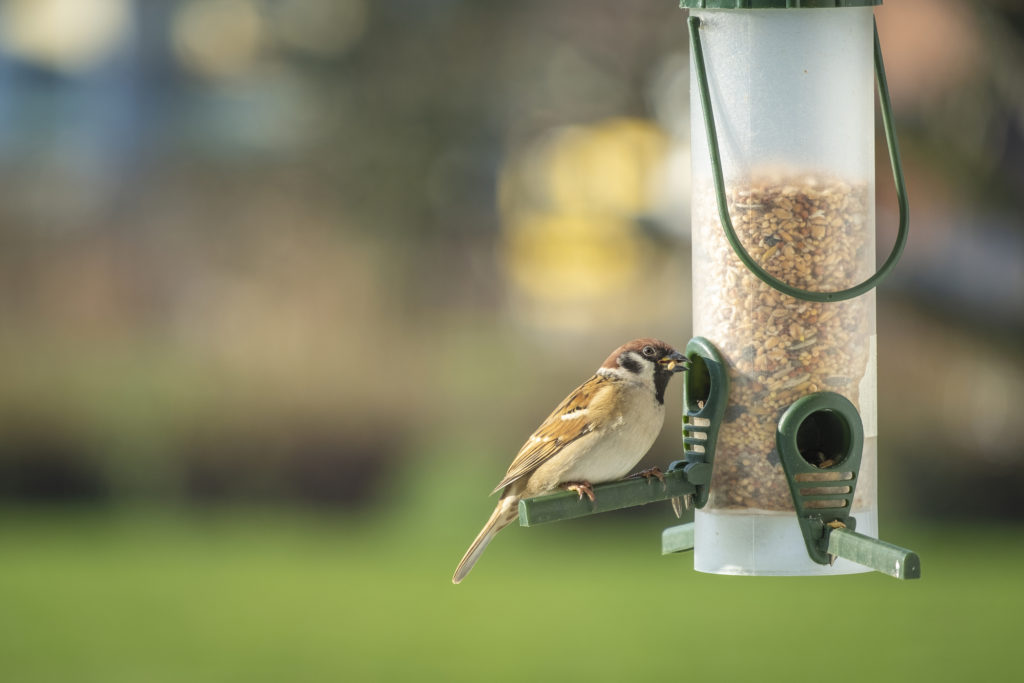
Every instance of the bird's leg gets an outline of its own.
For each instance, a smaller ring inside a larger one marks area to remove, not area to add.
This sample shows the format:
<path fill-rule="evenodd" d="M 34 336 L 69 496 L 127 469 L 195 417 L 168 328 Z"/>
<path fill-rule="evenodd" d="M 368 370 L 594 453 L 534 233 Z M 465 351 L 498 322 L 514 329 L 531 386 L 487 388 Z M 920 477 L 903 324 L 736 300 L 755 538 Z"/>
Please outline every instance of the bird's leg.
<path fill-rule="evenodd" d="M 591 483 L 584 481 L 578 482 L 566 482 L 561 484 L 560 487 L 568 491 L 575 492 L 578 494 L 580 501 L 585 494 L 591 502 L 595 502 L 595 496 Z"/>
<path fill-rule="evenodd" d="M 657 466 L 631 474 L 625 478 L 628 479 L 633 479 L 643 477 L 649 481 L 651 478 L 655 478 L 664 484 L 665 481 L 663 472 Z"/>

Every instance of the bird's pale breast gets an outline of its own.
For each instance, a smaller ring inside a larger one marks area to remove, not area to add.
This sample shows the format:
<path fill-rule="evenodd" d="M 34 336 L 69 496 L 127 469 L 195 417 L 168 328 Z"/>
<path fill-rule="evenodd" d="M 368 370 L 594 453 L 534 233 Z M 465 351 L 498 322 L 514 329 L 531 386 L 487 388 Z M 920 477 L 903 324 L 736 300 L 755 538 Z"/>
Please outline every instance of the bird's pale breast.
<path fill-rule="evenodd" d="M 664 406 L 656 401 L 648 388 L 638 385 L 623 387 L 625 393 L 619 407 L 602 428 L 568 445 L 563 451 L 541 466 L 531 475 L 527 495 L 534 495 L 551 490 L 565 482 L 586 481 L 594 484 L 617 480 L 628 474 L 644 456 L 656 439 L 664 422 Z"/>

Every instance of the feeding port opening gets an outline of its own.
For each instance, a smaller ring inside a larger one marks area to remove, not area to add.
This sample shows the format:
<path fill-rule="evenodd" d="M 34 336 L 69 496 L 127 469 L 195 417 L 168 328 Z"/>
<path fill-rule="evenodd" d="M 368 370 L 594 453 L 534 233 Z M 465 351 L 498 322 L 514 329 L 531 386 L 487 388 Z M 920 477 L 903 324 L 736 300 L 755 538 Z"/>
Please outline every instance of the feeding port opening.
<path fill-rule="evenodd" d="M 800 424 L 797 431 L 797 447 L 800 454 L 807 463 L 822 469 L 830 468 L 842 464 L 846 459 L 852 446 L 852 431 L 847 421 L 840 413 L 825 408 L 811 413 Z"/>
<path fill-rule="evenodd" d="M 685 376 L 684 396 L 687 410 L 693 412 L 700 411 L 706 404 L 710 397 L 712 381 L 710 372 L 704 359 L 699 353 L 692 353 L 688 356 L 690 367 Z"/>

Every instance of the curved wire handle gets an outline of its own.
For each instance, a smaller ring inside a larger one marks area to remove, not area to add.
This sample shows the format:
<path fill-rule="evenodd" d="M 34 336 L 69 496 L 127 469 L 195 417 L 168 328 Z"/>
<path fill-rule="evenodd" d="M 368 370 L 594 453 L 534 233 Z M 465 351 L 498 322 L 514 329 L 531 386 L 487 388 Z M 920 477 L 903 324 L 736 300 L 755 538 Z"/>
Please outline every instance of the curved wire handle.
<path fill-rule="evenodd" d="M 830 302 L 847 300 L 859 296 L 873 288 L 894 268 L 906 244 L 909 230 L 909 208 L 899 151 L 892 119 L 891 106 L 876 23 L 874 27 L 874 63 L 883 123 L 896 190 L 900 215 L 898 233 L 891 253 L 876 273 L 861 283 L 844 290 L 829 292 L 808 291 L 791 285 L 769 274 L 749 255 L 736 234 L 728 211 L 721 159 L 699 31 L 701 21 L 700 17 L 690 16 L 688 20 L 691 48 L 702 107 L 719 214 L 726 238 L 739 259 L 755 276 L 776 290 L 799 299 L 815 302 Z"/>

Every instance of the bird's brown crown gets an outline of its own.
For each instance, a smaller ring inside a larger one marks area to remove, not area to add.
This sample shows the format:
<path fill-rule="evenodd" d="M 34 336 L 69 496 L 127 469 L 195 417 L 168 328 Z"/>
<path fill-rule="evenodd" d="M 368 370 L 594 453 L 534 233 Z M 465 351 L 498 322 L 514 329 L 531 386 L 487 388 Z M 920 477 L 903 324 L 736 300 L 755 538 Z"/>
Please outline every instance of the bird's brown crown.
<path fill-rule="evenodd" d="M 622 345 L 610 354 L 603 364 L 602 368 L 615 369 L 619 367 L 619 359 L 621 355 L 627 352 L 632 351 L 643 356 L 643 350 L 648 347 L 652 348 L 656 351 L 655 359 L 675 352 L 672 346 L 663 341 L 652 338 L 638 338 Z"/>

